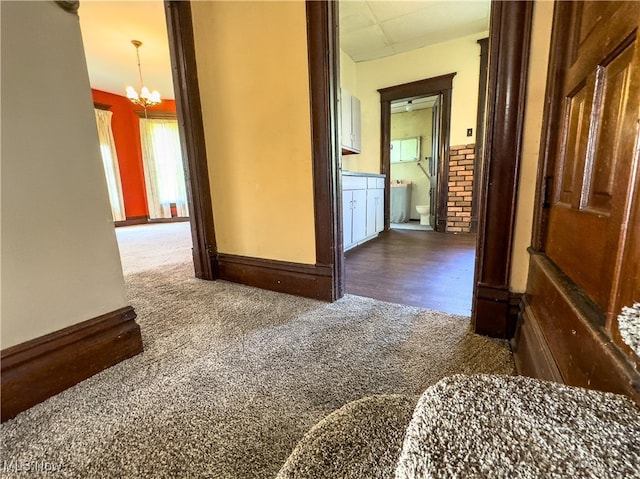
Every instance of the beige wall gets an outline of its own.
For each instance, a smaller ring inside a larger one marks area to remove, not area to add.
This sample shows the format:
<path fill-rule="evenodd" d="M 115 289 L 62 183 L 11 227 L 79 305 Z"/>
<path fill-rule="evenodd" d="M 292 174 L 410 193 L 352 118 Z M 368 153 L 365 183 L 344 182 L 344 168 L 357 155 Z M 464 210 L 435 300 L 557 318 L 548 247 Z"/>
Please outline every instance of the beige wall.
<path fill-rule="evenodd" d="M 432 118 L 434 111 L 430 108 L 391 114 L 391 140 L 421 137 L 421 159 L 432 155 Z M 410 219 L 419 219 L 420 217 L 416 209 L 416 205 L 430 205 L 430 183 L 427 177 L 417 165 L 417 162 L 409 162 L 405 163 L 391 163 L 390 177 L 392 181 L 403 180 L 412 182 Z M 421 161 L 422 166 L 428 171 L 428 161 Z"/>
<path fill-rule="evenodd" d="M 2 336 L 1 347 L 5 348 L 126 306 L 123 280 L 100 153 L 90 88 L 77 16 L 64 11 L 52 2 L 13 2 L 1 1 L 1 15 L 2 124 L 1 237 L 1 314 Z"/>
<path fill-rule="evenodd" d="M 527 93 L 521 164 L 519 175 L 519 185 L 511 269 L 510 286 L 511 290 L 517 292 L 525 292 L 528 273 L 529 255 L 526 250 L 531 243 L 536 180 L 541 133 L 550 38 L 554 3 L 550 2 L 535 2 L 534 11 Z"/>
<path fill-rule="evenodd" d="M 354 93 L 361 99 L 362 117 L 362 152 L 350 167 L 356 171 L 380 173 L 380 102 L 378 89 L 450 73 L 457 72 L 453 82 L 452 115 L 450 145 L 475 143 L 475 133 L 479 76 L 480 50 L 477 40 L 488 36 L 487 32 L 429 46 L 398 55 L 356 64 L 357 89 Z M 473 128 L 474 136 L 466 137 L 466 128 Z"/>
<path fill-rule="evenodd" d="M 217 240 L 219 252 L 310 264 L 315 263 L 315 241 L 311 149 L 310 115 L 305 3 L 301 2 L 192 2 L 192 8 L 196 53 Z"/>

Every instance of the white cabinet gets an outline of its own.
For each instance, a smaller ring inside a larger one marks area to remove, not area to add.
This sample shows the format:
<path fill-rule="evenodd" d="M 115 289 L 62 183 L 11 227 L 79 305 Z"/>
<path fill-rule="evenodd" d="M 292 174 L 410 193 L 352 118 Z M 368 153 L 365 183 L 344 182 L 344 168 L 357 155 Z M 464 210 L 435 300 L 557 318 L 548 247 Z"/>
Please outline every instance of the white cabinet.
<path fill-rule="evenodd" d="M 367 190 L 353 190 L 351 191 L 345 191 L 343 195 L 343 236 L 345 249 L 362 241 L 366 236 L 367 208 Z"/>
<path fill-rule="evenodd" d="M 367 213 L 366 236 L 372 236 L 384 230 L 384 189 L 376 189 L 367 190 Z"/>
<path fill-rule="evenodd" d="M 360 103 L 359 99 L 351 95 L 344 87 L 341 91 L 341 114 L 342 132 L 341 136 L 342 152 L 344 154 L 360 153 L 361 149 L 361 118 Z"/>
<path fill-rule="evenodd" d="M 390 163 L 396 163 L 414 161 L 418 161 L 420 158 L 420 137 L 416 137 L 414 138 L 410 138 L 398 140 L 392 140 L 390 147 Z"/>
<path fill-rule="evenodd" d="M 343 239 L 344 251 L 355 246 L 375 237 L 378 233 L 384 229 L 384 177 L 372 176 L 343 175 L 343 198 L 342 202 L 343 224 Z"/>

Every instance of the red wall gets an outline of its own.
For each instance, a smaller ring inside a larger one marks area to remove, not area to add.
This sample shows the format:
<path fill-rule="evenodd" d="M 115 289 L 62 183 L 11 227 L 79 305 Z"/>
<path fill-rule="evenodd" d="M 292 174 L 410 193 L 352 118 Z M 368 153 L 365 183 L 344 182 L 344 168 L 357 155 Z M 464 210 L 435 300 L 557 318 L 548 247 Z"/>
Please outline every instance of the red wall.
<path fill-rule="evenodd" d="M 113 112 L 112 121 L 112 128 L 119 165 L 125 208 L 125 213 L 127 218 L 148 216 L 148 212 L 143 170 L 139 123 L 140 117 L 134 112 L 141 108 L 129 101 L 126 97 L 98 90 L 92 89 L 93 102 L 110 105 L 109 110 Z M 175 100 L 164 100 L 158 105 L 147 110 L 151 111 L 175 112 Z"/>

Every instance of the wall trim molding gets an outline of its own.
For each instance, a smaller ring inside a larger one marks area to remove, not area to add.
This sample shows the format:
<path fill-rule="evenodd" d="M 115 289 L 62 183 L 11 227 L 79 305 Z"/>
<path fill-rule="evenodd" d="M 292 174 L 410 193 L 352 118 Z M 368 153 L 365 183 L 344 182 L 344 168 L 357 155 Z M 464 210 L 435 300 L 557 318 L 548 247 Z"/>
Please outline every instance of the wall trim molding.
<path fill-rule="evenodd" d="M 177 120 L 177 116 L 176 112 L 166 111 L 151 110 L 147 109 L 148 110 L 134 110 L 134 113 L 141 119 L 158 119 L 173 120 Z"/>
<path fill-rule="evenodd" d="M 331 290 L 321 295 L 332 301 L 344 295 L 344 267 L 341 198 L 341 176 L 337 161 L 340 156 L 340 142 L 338 136 L 338 107 L 339 73 L 337 28 L 333 28 L 338 19 L 338 2 L 321 2 L 312 0 L 306 2 L 308 66 L 309 67 L 312 157 L 314 200 L 314 213 L 316 260 L 318 264 L 327 265 L 331 271 Z"/>
<path fill-rule="evenodd" d="M 140 329 L 135 320 L 136 314 L 130 305 L 54 332 L 5 349 L 0 352 L 1 359 L 2 417 L 3 422 L 14 417 L 21 412 L 121 361 L 142 352 L 143 347 Z"/>
<path fill-rule="evenodd" d="M 478 213 L 478 237 L 475 274 L 474 297 L 472 309 L 472 323 L 476 333 L 505 338 L 508 333 L 508 294 L 511 266 L 511 254 L 514 229 L 524 115 L 524 104 L 526 96 L 533 4 L 528 2 L 492 2 L 490 31 L 487 106 L 484 146 L 482 179 L 480 185 L 480 201 Z"/>
<path fill-rule="evenodd" d="M 195 277 L 214 281 L 218 276 L 216 259 L 217 247 L 204 130 L 201 107 L 190 1 L 165 0 L 165 12 L 175 94 L 176 110 L 185 169 L 191 224 Z"/>
<path fill-rule="evenodd" d="M 327 301 L 332 301 L 331 293 L 332 269 L 331 265 L 312 265 L 229 254 L 219 253 L 217 259 L 219 267 L 220 279 L 279 292 Z"/>
<path fill-rule="evenodd" d="M 128 226 L 144 224 L 148 224 L 149 220 L 148 216 L 144 215 L 145 216 L 137 216 L 127 217 L 126 220 L 120 221 L 114 221 L 114 227 Z"/>

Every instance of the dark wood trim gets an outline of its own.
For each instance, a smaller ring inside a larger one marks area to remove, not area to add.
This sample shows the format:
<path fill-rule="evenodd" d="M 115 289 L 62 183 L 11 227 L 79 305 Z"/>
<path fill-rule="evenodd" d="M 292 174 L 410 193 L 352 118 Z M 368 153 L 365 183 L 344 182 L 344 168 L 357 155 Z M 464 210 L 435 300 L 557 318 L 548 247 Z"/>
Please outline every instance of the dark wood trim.
<path fill-rule="evenodd" d="M 480 68 L 478 98 L 476 129 L 475 161 L 473 179 L 472 208 L 470 232 L 477 232 L 478 228 L 479 197 L 482 166 L 484 138 L 484 131 L 487 91 L 489 44 L 489 37 L 477 40 L 477 42 L 480 47 Z"/>
<path fill-rule="evenodd" d="M 5 349 L 1 351 L 2 421 L 13 418 L 21 412 L 119 362 L 142 352 L 143 348 L 139 325 L 135 321 L 136 315 L 132 307 L 128 306 L 46 335 Z"/>
<path fill-rule="evenodd" d="M 530 250 L 531 256 L 527 294 L 534 298 L 544 298 L 527 304 L 514 342 L 519 369 L 526 374 L 547 379 L 557 380 L 556 368 L 563 382 L 570 385 L 624 394 L 640 403 L 640 374 L 606 332 L 602 324 L 602 312 L 572 281 L 543 254 Z"/>
<path fill-rule="evenodd" d="M 310 265 L 235 255 L 220 253 L 218 257 L 220 279 L 284 293 L 329 301 L 335 300 L 331 294 L 332 290 L 331 286 L 333 274 L 333 268 L 328 265 Z"/>
<path fill-rule="evenodd" d="M 321 269 L 331 271 L 330 289 L 320 295 L 325 299 L 334 300 L 344 295 L 344 271 L 341 199 L 341 177 L 338 165 L 340 143 L 338 137 L 337 120 L 339 116 L 337 107 L 339 70 L 338 53 L 339 49 L 337 24 L 338 12 L 338 2 L 320 2 L 311 0 L 306 2 L 308 57 L 310 89 L 310 102 L 312 139 L 312 159 L 314 194 L 314 212 L 316 261 Z"/>
<path fill-rule="evenodd" d="M 562 376 L 547 343 L 538 321 L 529 304 L 528 298 L 525 294 L 522 299 L 521 310 L 519 316 L 515 333 L 511 343 L 517 374 L 557 382 L 563 383 Z"/>
<path fill-rule="evenodd" d="M 184 222 L 188 222 L 190 221 L 190 217 L 173 217 L 169 218 L 157 218 L 153 219 L 149 218 L 148 220 L 148 224 L 161 223 L 171 223 Z"/>
<path fill-rule="evenodd" d="M 185 173 L 191 218 L 191 225 L 195 274 L 198 278 L 212 280 L 218 278 L 217 251 L 207 158 L 196 62 L 190 1 L 165 0 L 165 8 L 169 46 L 171 58 L 177 115 L 185 168 Z"/>
<path fill-rule="evenodd" d="M 514 226 L 525 102 L 533 2 L 492 2 L 491 15 L 486 128 L 484 144 L 484 166 L 481 181 L 475 287 L 472 320 L 475 332 L 498 337 L 505 337 L 508 332 L 508 301 L 491 298 L 492 293 L 508 294 L 511 254 Z"/>
<path fill-rule="evenodd" d="M 165 111 L 149 110 L 143 111 L 145 110 L 135 110 L 134 112 L 139 118 L 144 119 L 160 119 L 173 120 L 177 120 L 177 116 L 176 112 Z"/>
<path fill-rule="evenodd" d="M 109 111 L 112 105 L 104 104 L 105 103 L 94 102 L 94 108 L 97 109 L 102 110 Z"/>
<path fill-rule="evenodd" d="M 415 81 L 399 85 L 392 86 L 384 88 L 378 90 L 381 102 L 393 101 L 420 96 L 426 96 L 435 95 L 444 90 L 451 89 L 453 80 L 457 72 L 452 73 Z"/>
<path fill-rule="evenodd" d="M 149 220 L 148 216 L 143 216 L 127 217 L 126 220 L 122 221 L 115 221 L 114 224 L 115 227 L 130 226 L 134 225 L 147 224 Z"/>
<path fill-rule="evenodd" d="M 389 146 L 391 139 L 390 135 L 391 121 L 391 102 L 396 100 L 407 99 L 436 95 L 440 95 L 441 101 L 441 112 L 442 124 L 440 130 L 439 144 L 438 179 L 438 191 L 436 223 L 436 231 L 446 231 L 447 186 L 448 176 L 451 108 L 453 79 L 456 73 L 452 73 L 399 85 L 379 89 L 381 104 L 381 135 L 380 156 L 381 160 L 380 167 L 381 173 L 385 175 L 385 231 L 390 228 L 390 155 Z"/>

